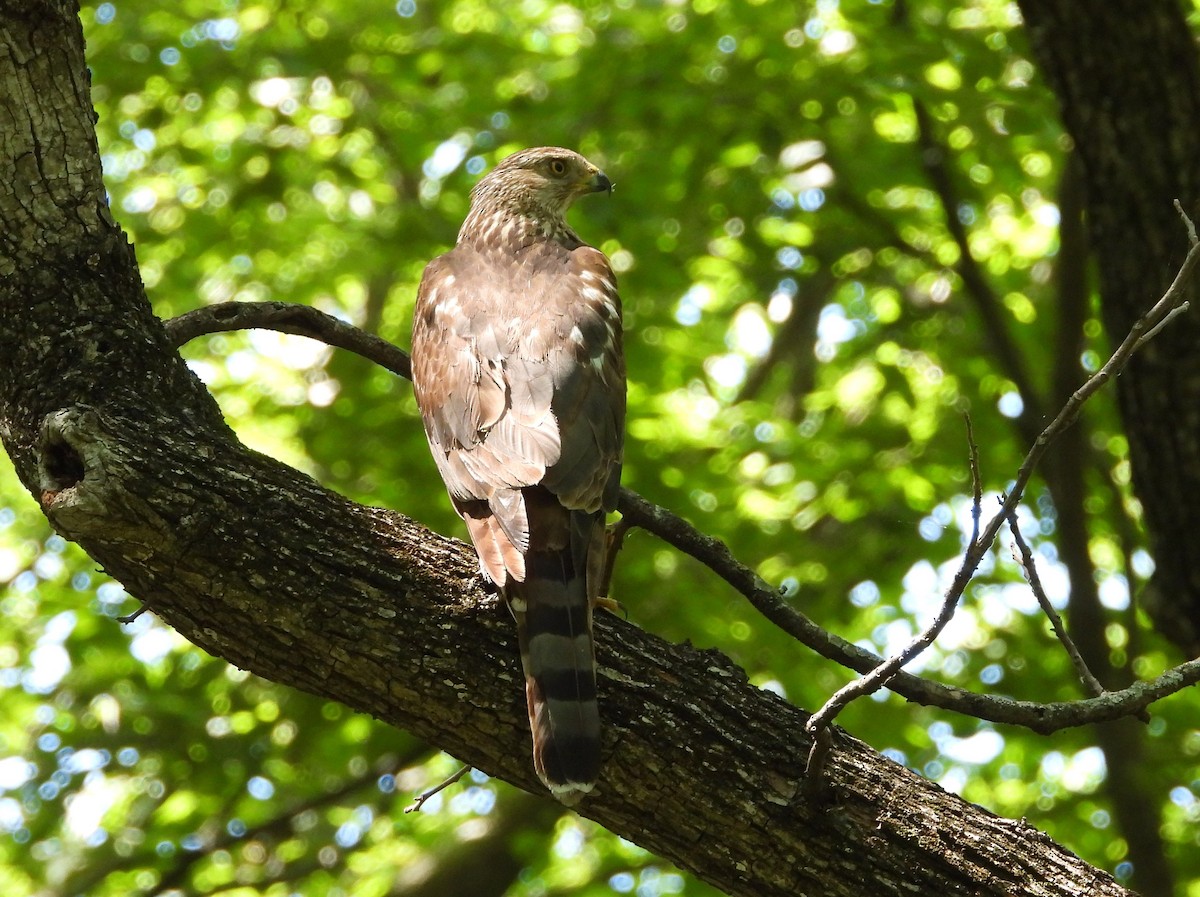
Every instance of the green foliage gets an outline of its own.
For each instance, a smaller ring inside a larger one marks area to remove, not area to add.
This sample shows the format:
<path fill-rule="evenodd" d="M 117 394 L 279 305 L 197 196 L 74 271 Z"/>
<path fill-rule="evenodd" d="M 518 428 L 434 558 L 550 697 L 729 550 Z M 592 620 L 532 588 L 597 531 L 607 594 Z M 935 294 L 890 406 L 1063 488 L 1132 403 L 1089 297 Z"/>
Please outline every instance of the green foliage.
<path fill-rule="evenodd" d="M 1012 2 L 911 0 L 906 23 L 888 3 L 675 2 L 406 0 L 394 3 L 123 0 L 83 10 L 103 164 L 115 214 L 134 239 L 150 299 L 163 318 L 221 300 L 284 300 L 314 305 L 406 346 L 415 288 L 426 260 L 450 246 L 479 172 L 510 151 L 529 145 L 571 145 L 605 167 L 618 190 L 575 211 L 577 229 L 613 258 L 626 306 L 630 392 L 626 484 L 716 535 L 821 624 L 882 653 L 900 646 L 935 610 L 969 532 L 971 486 L 962 411 L 974 420 L 987 511 L 1015 474 L 1026 447 L 1013 420 L 1021 405 L 961 277 L 948 215 L 960 221 L 1043 404 L 1058 344 L 1055 269 L 1064 142 L 1053 99 L 1036 77 Z M 404 816 L 413 795 L 454 771 L 454 764 L 394 729 L 234 670 L 187 645 L 149 615 L 118 624 L 137 604 L 49 529 L 5 463 L 0 466 L 0 690 L 0 893 L 122 894 L 386 894 L 489 837 L 501 839 L 516 868 L 499 895 L 714 893 L 630 844 L 480 776 Z M 460 532 L 429 458 L 408 385 L 359 359 L 272 332 L 199 339 L 183 351 L 243 439 L 358 500 L 397 509 L 443 532 Z M 1101 755 L 1086 730 L 1042 738 L 886 698 L 852 704 L 839 721 L 858 737 L 999 814 L 1027 818 L 1097 865 L 1130 875 Z M 614 590 L 637 623 L 664 636 L 726 651 L 760 684 L 813 709 L 850 676 L 782 635 L 701 565 L 635 530 L 622 554 Z M 1076 699 L 1082 693 L 1006 549 L 996 548 L 944 637 L 910 669 L 962 687 L 1038 700 Z M 1114 661 L 1149 677 L 1177 660 L 1127 605 L 1149 571 L 1111 396 L 1088 406 L 1088 524 Z M 1154 707 L 1147 746 L 1153 801 L 1179 881 L 1200 880 L 1200 732 L 1183 696 Z M 1069 594 L 1054 542 L 1058 513 L 1036 481 L 1020 517 L 1053 598 Z M 956 198 L 949 210 L 924 169 L 918 110 L 927 110 Z M 1107 344 L 1092 320 L 1083 365 L 1094 369 Z"/>

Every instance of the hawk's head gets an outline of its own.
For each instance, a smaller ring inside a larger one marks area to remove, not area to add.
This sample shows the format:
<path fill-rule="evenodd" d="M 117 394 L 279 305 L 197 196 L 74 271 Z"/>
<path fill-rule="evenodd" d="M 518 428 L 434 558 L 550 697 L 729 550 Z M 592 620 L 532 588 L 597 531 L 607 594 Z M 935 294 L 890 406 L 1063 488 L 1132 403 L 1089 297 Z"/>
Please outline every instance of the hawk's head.
<path fill-rule="evenodd" d="M 565 223 L 565 212 L 577 197 L 594 192 L 611 191 L 612 183 L 602 171 L 578 153 L 559 147 L 539 147 L 521 151 L 505 158 L 472 189 L 471 210 L 463 227 L 464 234 L 474 230 L 489 230 L 513 219 L 525 219 L 537 225 L 547 235 L 570 232 Z"/>

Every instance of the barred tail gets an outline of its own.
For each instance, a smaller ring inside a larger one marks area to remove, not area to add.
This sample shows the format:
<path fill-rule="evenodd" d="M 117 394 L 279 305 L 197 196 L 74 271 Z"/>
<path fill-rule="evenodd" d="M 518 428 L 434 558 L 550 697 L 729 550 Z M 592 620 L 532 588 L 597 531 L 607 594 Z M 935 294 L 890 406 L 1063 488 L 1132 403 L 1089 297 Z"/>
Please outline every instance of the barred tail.
<path fill-rule="evenodd" d="M 535 770 L 548 789 L 564 804 L 573 805 L 593 787 L 598 775 L 600 759 L 600 729 L 590 602 L 584 565 L 573 563 L 569 547 L 556 551 L 532 551 L 527 554 L 525 582 L 510 581 L 507 592 L 517 622 L 532 737 Z"/>

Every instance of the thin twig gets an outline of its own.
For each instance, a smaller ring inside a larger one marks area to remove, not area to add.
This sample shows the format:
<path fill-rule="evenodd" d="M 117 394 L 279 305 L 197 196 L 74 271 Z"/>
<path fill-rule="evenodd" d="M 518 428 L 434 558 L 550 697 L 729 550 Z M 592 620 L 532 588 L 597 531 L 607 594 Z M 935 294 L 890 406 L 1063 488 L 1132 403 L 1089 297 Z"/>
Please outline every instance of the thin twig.
<path fill-rule="evenodd" d="M 1077 701 L 1044 703 L 981 694 L 941 684 L 901 671 L 886 685 L 890 690 L 917 704 L 937 707 L 987 721 L 1020 726 L 1042 734 L 1136 714 L 1154 702 L 1200 681 L 1200 658 L 1183 664 L 1155 679 L 1095 698 Z M 860 673 L 868 673 L 883 663 L 883 658 L 820 627 L 804 614 L 793 607 L 754 571 L 738 561 L 721 541 L 700 532 L 672 512 L 652 503 L 628 489 L 621 490 L 618 508 L 624 518 L 707 566 L 750 601 L 755 608 L 779 628 L 824 657 Z"/>
<path fill-rule="evenodd" d="M 1141 347 L 1152 339 L 1171 321 L 1176 317 L 1189 309 L 1190 303 L 1186 301 L 1173 308 L 1155 325 L 1140 337 L 1134 348 L 1135 352 L 1141 349 Z"/>
<path fill-rule="evenodd" d="M 1174 207 L 1182 219 L 1188 235 L 1189 241 L 1189 245 L 1195 247 L 1200 241 L 1195 224 L 1184 209 L 1179 199 L 1177 197 L 1173 202 Z"/>
<path fill-rule="evenodd" d="M 424 791 L 416 797 L 413 803 L 404 810 L 405 814 L 421 810 L 425 802 L 448 787 L 456 783 L 472 768 L 468 765 L 464 765 L 454 773 L 438 784 Z"/>
<path fill-rule="evenodd" d="M 910 641 L 908 645 L 865 675 L 840 689 L 807 721 L 806 728 L 814 737 L 806 768 L 806 777 L 815 780 L 820 779 L 831 742 L 829 736 L 823 736 L 840 710 L 857 698 L 878 690 L 906 664 L 931 645 L 952 617 L 977 564 L 978 559 L 968 568 L 966 560 L 956 577 L 954 587 L 948 590 L 938 613 L 926 628 Z M 973 522 L 972 536 L 968 546 L 968 558 L 974 553 L 981 559 L 989 543 L 980 543 L 979 526 L 982 513 L 982 490 L 978 459 L 978 452 L 969 415 L 964 413 L 973 486 L 972 518 Z"/>
<path fill-rule="evenodd" d="M 986 543 L 972 543 L 967 556 L 978 555 L 975 559 L 964 562 L 952 586 L 946 593 L 937 614 L 927 627 L 916 636 L 903 648 L 866 674 L 844 686 L 832 695 L 818 711 L 812 715 L 806 725 L 807 731 L 814 736 L 830 726 L 842 709 L 857 698 L 873 693 L 886 684 L 905 665 L 931 645 L 953 616 L 966 586 L 986 549 Z M 819 774 L 822 765 L 815 763 L 811 752 L 807 774 Z M 818 743 L 814 740 L 814 752 Z"/>
<path fill-rule="evenodd" d="M 972 481 L 973 497 L 971 514 L 972 518 L 972 532 L 970 544 L 978 543 L 982 513 L 982 489 L 978 447 L 974 437 L 972 421 L 968 412 L 963 413 L 969 450 L 969 463 Z"/>
<path fill-rule="evenodd" d="M 149 609 L 145 603 L 141 603 L 139 607 L 129 614 L 115 617 L 116 621 L 122 624 L 129 624 L 135 621 Z"/>
<path fill-rule="evenodd" d="M 1144 334 L 1154 329 L 1182 300 L 1182 287 L 1200 260 L 1200 243 L 1192 246 L 1174 281 L 1160 300 L 1134 324 L 1129 333 L 1102 368 L 1073 393 L 1057 416 L 1036 439 L 1020 468 L 1012 488 L 1001 504 L 1001 510 L 989 522 L 981 538 L 969 545 L 962 563 L 934 621 L 902 650 L 867 674 L 837 691 L 806 724 L 806 729 L 813 735 L 830 725 L 840 710 L 857 697 L 871 693 L 884 685 L 907 663 L 931 644 L 951 617 L 967 585 L 1004 523 L 1015 510 L 1037 464 L 1052 441 L 1076 419 L 1083 404 L 1111 378 L 1120 372 L 1139 345 L 1144 343 Z M 810 766 L 818 774 L 821 768 L 810 755 Z"/>
<path fill-rule="evenodd" d="M 1055 438 L 1074 422 L 1085 402 L 1126 366 L 1134 351 L 1145 342 L 1145 333 L 1152 331 L 1182 300 L 1182 284 L 1187 283 L 1196 265 L 1200 264 L 1200 243 L 1189 249 L 1186 259 L 1163 297 L 1135 323 L 1109 360 L 1067 399 L 1067 403 L 1034 442 L 1016 474 L 1016 480 L 1001 504 L 1001 510 L 989 522 L 981 537 L 970 545 L 933 623 L 895 655 L 862 678 L 840 689 L 808 722 L 808 731 L 813 734 L 832 723 L 838 712 L 854 699 L 873 692 L 884 685 L 906 663 L 930 645 L 953 614 L 956 605 L 1003 524 L 1015 510 L 1040 459 Z"/>
<path fill-rule="evenodd" d="M 355 353 L 406 379 L 411 379 L 411 362 L 407 353 L 383 339 L 312 307 L 279 301 L 261 302 L 228 302 L 200 308 L 181 315 L 166 322 L 168 336 L 176 348 L 201 335 L 249 329 L 263 329 L 303 336 Z"/>
<path fill-rule="evenodd" d="M 1057 637 L 1062 644 L 1087 692 L 1094 697 L 1102 694 L 1106 691 L 1090 670 L 1063 624 L 1061 618 L 1047 596 L 1041 582 L 1031 550 L 1021 535 L 1015 513 L 1008 516 L 1009 527 L 1014 539 L 1013 558 L 1022 569 L 1039 604 L 1048 618 Z"/>

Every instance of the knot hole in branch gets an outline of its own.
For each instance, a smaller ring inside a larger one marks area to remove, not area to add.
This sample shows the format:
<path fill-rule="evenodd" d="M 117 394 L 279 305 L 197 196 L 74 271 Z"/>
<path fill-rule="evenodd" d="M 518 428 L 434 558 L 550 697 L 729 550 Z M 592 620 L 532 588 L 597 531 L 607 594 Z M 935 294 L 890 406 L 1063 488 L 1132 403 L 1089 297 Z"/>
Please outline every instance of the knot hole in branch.
<path fill-rule="evenodd" d="M 77 450 L 60 437 L 51 439 L 43 446 L 41 459 L 42 469 L 42 483 L 44 490 L 57 492 L 75 486 L 85 477 L 85 465 Z"/>
<path fill-rule="evenodd" d="M 84 421 L 96 417 L 91 409 L 80 407 L 60 410 L 49 415 L 44 420 L 40 436 L 39 467 L 39 479 L 44 502 L 49 497 L 76 486 L 83 481 L 87 473 L 87 465 L 81 450 L 79 440 L 71 437 Z"/>

